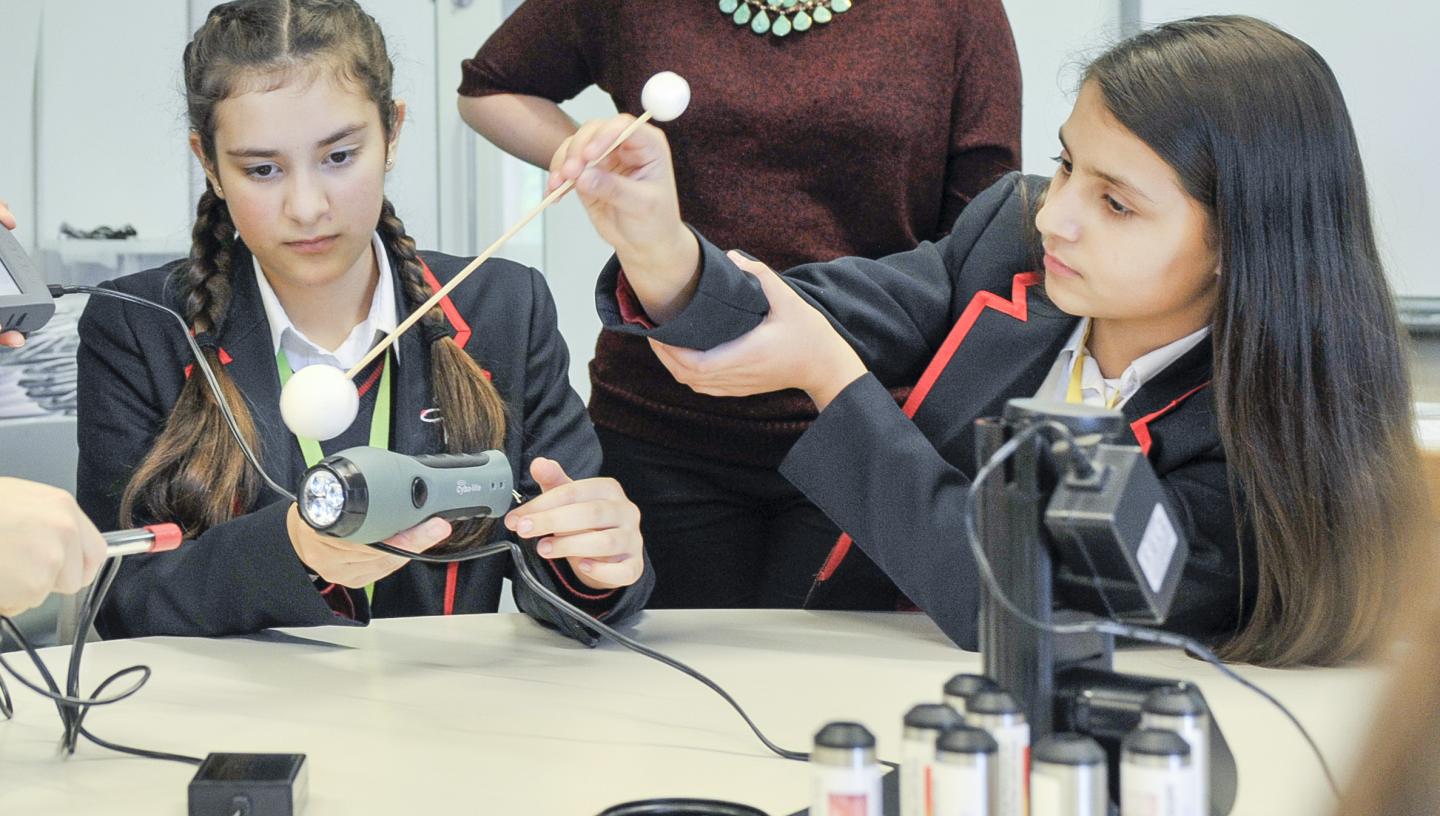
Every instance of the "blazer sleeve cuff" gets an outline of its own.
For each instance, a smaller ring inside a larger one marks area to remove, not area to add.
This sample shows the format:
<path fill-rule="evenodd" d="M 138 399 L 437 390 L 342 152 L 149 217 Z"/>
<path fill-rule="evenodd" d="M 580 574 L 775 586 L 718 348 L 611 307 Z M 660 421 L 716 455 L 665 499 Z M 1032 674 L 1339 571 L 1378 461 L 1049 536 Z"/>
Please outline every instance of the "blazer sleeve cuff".
<path fill-rule="evenodd" d="M 666 323 L 655 325 L 646 317 L 644 321 L 633 320 L 640 303 L 622 304 L 620 286 L 629 287 L 618 259 L 612 256 L 600 274 L 596 289 L 597 311 L 606 330 L 652 338 L 669 345 L 706 350 L 743 335 L 759 324 L 768 312 L 769 305 L 757 280 L 737 266 L 717 247 L 692 228 L 701 248 L 699 278 L 694 297 L 676 317 Z"/>

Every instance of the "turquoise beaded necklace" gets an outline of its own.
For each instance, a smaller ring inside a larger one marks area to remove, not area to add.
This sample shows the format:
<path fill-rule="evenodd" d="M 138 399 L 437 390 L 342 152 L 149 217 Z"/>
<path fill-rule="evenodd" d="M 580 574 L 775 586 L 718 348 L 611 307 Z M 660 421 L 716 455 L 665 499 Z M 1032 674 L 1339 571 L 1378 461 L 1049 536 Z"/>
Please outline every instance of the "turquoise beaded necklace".
<path fill-rule="evenodd" d="M 719 0 L 719 8 L 722 13 L 730 17 L 735 24 L 741 26 L 748 25 L 753 32 L 760 35 L 769 34 L 784 38 L 792 32 L 804 32 L 816 24 L 824 24 L 830 22 L 835 14 L 843 13 L 852 7 L 852 0 Z"/>

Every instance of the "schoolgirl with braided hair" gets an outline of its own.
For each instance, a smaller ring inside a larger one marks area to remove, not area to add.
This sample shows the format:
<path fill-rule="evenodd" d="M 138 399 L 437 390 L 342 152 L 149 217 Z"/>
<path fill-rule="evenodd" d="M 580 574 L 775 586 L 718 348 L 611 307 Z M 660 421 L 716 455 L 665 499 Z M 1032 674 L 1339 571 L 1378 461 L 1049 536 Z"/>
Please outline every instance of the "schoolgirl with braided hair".
<path fill-rule="evenodd" d="M 428 521 L 388 541 L 413 551 L 467 548 L 511 532 L 536 543 L 525 549 L 535 571 L 568 599 L 613 621 L 642 607 L 654 580 L 645 564 L 636 510 L 615 482 L 593 477 L 600 464 L 599 442 L 567 378 L 568 358 L 549 293 L 538 271 L 492 259 L 356 378 L 362 403 L 353 427 L 326 443 L 295 438 L 279 419 L 278 399 L 283 380 L 308 363 L 348 368 L 467 263 L 467 259 L 419 250 L 384 193 L 384 177 L 393 166 L 406 105 L 392 95 L 392 65 L 378 24 L 352 0 L 238 0 L 215 7 L 183 53 L 191 147 L 207 175 L 188 258 L 108 284 L 180 310 L 202 348 L 247 439 L 272 477 L 291 485 L 321 456 L 365 443 L 411 454 L 502 449 L 516 468 L 522 493 L 541 496 L 510 513 L 504 531 L 492 523 Z M 95 296 L 81 320 L 78 496 L 87 513 L 103 529 L 174 520 L 195 540 L 176 551 L 124 563 L 97 625 L 105 636 L 217 635 L 383 617 L 494 611 L 510 564 L 501 556 L 444 567 L 417 563 L 318 534 L 300 520 L 293 504 L 267 489 L 236 444 L 203 377 L 192 371 L 186 340 L 143 308 Z M 588 634 L 564 623 L 517 581 L 516 604 L 533 616 L 588 641 Z"/>

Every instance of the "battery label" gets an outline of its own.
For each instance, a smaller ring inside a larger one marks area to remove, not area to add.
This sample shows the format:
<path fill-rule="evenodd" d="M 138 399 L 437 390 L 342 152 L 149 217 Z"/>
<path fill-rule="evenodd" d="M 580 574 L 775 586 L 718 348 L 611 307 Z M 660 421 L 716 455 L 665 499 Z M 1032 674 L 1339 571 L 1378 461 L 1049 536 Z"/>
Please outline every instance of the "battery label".
<path fill-rule="evenodd" d="M 811 813 L 815 816 L 881 816 L 881 785 L 879 767 L 834 767 L 814 766 L 812 784 Z"/>
<path fill-rule="evenodd" d="M 1186 800 L 1190 789 L 1188 774 L 1177 768 L 1159 768 L 1139 767 L 1129 762 L 1122 766 L 1121 783 L 1121 816 L 1199 816 Z"/>
<path fill-rule="evenodd" d="M 974 765 L 964 766 L 937 762 L 933 767 L 934 816 L 989 816 L 989 760 L 983 756 L 977 759 Z"/>
<path fill-rule="evenodd" d="M 828 799 L 828 808 L 825 816 L 870 816 L 868 796 L 862 794 L 829 794 Z"/>
<path fill-rule="evenodd" d="M 992 729 L 991 733 L 997 744 L 998 775 L 997 786 L 994 796 L 997 816 L 1028 816 L 1028 800 L 1030 749 L 1030 732 L 1028 724 L 1022 723 Z"/>

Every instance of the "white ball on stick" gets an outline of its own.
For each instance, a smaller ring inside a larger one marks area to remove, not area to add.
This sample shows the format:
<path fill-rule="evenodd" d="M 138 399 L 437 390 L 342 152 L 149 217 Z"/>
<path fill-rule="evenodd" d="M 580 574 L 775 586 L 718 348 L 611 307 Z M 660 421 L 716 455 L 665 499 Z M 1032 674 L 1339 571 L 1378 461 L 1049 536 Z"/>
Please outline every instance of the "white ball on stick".
<path fill-rule="evenodd" d="M 345 376 L 353 378 L 367 365 L 386 350 L 400 336 L 483 263 L 533 219 L 574 187 L 574 181 L 570 180 L 557 187 L 479 255 L 473 259 L 447 283 L 416 309 L 367 353 Z M 646 113 L 628 125 L 602 155 L 588 163 L 593 167 L 613 151 L 649 119 L 666 123 L 685 113 L 691 98 L 691 88 L 684 78 L 672 71 L 663 71 L 652 76 L 642 89 L 641 101 Z M 311 407 L 308 403 L 305 407 L 295 407 L 297 421 L 306 422 L 316 419 L 311 412 L 325 410 Z M 285 422 L 294 432 L 295 428 L 287 413 Z M 353 419 L 357 408 L 351 408 L 348 415 Z M 333 436 L 343 431 L 347 424 L 334 431 Z M 322 400 L 333 399 L 317 393 Z M 323 406 L 330 403 L 323 401 L 317 404 Z M 282 392 L 282 412 L 285 398 Z M 353 404 L 358 408 L 358 396 Z M 322 423 L 315 421 L 314 426 L 319 427 Z M 354 393 L 353 383 L 349 392 Z"/>
<path fill-rule="evenodd" d="M 326 365 L 311 365 L 303 368 L 290 377 L 281 392 L 280 409 L 284 423 L 296 436 L 322 441 L 331 439 L 339 435 L 352 425 L 357 415 L 359 399 L 357 390 L 352 380 L 340 369 Z"/>
<path fill-rule="evenodd" d="M 657 121 L 664 122 L 672 121 L 682 115 L 688 106 L 691 96 L 690 86 L 684 78 L 672 71 L 663 71 L 652 76 L 643 86 L 641 98 L 642 107 Z"/>

